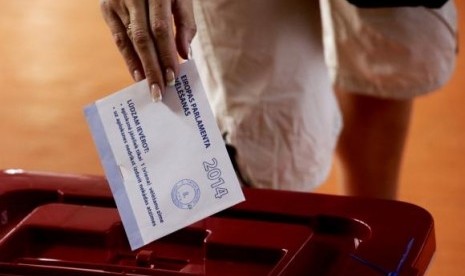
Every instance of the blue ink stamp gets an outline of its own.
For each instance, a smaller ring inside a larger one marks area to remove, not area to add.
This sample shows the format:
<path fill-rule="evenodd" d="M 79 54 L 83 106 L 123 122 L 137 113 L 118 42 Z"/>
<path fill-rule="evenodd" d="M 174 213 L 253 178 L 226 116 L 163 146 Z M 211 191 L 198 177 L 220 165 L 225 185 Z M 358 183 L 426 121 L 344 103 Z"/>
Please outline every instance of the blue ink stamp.
<path fill-rule="evenodd" d="M 200 189 L 197 183 L 192 180 L 188 179 L 184 179 L 177 182 L 172 189 L 171 194 L 172 200 L 175 205 L 179 208 L 184 209 L 192 209 L 196 205 L 200 198 Z"/>

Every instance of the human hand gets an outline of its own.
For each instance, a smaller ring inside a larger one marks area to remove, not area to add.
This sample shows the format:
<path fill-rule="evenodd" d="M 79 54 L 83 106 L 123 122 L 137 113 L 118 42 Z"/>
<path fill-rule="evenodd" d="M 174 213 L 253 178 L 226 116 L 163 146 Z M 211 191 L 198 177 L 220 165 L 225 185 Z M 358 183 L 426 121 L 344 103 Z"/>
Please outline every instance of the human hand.
<path fill-rule="evenodd" d="M 193 13 L 192 0 L 100 0 L 100 5 L 104 19 L 112 34 L 115 42 L 134 80 L 139 81 L 146 77 L 148 82 L 152 96 L 155 101 L 161 100 L 166 85 L 173 86 L 178 72 L 178 53 L 183 59 L 188 59 L 190 43 L 196 32 L 196 27 Z M 176 31 L 175 35 L 173 28 L 173 18 Z"/>

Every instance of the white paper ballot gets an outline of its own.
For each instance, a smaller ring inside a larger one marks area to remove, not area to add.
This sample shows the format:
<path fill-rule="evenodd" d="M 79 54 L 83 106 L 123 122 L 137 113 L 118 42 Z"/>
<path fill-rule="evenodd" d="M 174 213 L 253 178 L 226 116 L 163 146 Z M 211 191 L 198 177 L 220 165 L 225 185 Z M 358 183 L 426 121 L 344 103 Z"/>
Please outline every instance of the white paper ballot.
<path fill-rule="evenodd" d="M 190 61 L 180 65 L 180 73 L 174 87 L 167 87 L 162 102 L 153 102 L 148 85 L 145 80 L 104 98 L 85 108 L 85 114 L 97 148 L 131 247 L 134 250 L 157 239 L 242 201 L 244 197 L 201 83 L 194 62 Z"/>

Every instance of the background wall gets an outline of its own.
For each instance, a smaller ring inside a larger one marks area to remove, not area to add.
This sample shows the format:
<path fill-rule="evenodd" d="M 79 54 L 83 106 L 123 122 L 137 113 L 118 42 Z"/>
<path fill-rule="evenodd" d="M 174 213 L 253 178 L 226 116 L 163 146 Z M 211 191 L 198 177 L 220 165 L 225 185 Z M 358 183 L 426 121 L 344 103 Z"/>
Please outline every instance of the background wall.
<path fill-rule="evenodd" d="M 98 1 L 92 0 L 70 1 L 42 0 L 0 0 L 0 121 L 0 168 L 22 168 L 28 170 L 96 174 L 103 174 L 82 113 L 83 106 L 99 98 L 128 85 L 132 82 L 106 28 L 100 15 Z M 459 53 L 456 72 L 448 84 L 439 92 L 417 99 L 403 167 L 400 199 L 422 206 L 432 213 L 436 221 L 437 251 L 427 275 L 465 275 L 463 267 L 465 262 L 465 223 L 462 216 L 465 196 L 465 92 L 465 55 Z M 318 191 L 326 193 L 338 193 L 336 168 L 330 178 Z M 465 28 L 465 2 L 456 0 L 459 9 L 460 29 Z"/>

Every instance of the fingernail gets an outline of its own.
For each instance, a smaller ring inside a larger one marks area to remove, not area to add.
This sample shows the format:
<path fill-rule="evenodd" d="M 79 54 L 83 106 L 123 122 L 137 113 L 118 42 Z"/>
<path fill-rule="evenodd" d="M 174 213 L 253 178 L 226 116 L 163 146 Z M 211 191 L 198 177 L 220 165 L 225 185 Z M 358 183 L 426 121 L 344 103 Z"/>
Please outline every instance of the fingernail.
<path fill-rule="evenodd" d="M 173 70 L 169 69 L 167 69 L 165 73 L 166 73 L 166 78 L 167 86 L 174 86 L 175 84 L 175 75 Z"/>
<path fill-rule="evenodd" d="M 191 46 L 189 45 L 188 57 L 188 61 L 189 60 L 193 59 L 193 55 Z"/>
<path fill-rule="evenodd" d="M 142 80 L 142 76 L 138 70 L 134 70 L 133 75 L 134 80 L 137 82 Z"/>
<path fill-rule="evenodd" d="M 162 96 L 160 88 L 157 84 L 152 84 L 150 88 L 151 95 L 152 97 L 152 101 L 155 102 L 160 102 L 162 100 Z"/>

